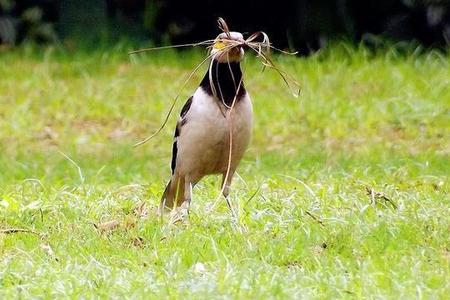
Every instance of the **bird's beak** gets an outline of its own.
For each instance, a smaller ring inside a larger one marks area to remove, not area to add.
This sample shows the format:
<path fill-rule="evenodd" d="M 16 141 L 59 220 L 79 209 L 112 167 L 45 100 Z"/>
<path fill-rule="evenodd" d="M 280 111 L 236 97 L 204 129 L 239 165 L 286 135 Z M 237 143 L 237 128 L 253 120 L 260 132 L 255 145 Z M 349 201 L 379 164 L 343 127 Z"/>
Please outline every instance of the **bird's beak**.
<path fill-rule="evenodd" d="M 247 44 L 243 44 L 239 46 L 239 49 L 242 49 L 246 51 L 250 49 L 250 48 Z"/>

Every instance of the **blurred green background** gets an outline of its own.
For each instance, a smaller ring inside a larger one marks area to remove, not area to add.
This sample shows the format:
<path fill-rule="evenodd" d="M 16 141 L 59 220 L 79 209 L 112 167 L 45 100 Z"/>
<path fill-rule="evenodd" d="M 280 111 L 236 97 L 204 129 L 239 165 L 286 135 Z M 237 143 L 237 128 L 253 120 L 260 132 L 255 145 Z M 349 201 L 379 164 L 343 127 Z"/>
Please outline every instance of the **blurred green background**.
<path fill-rule="evenodd" d="M 215 21 L 219 15 L 228 21 L 231 28 L 243 32 L 265 30 L 278 46 L 286 48 L 294 48 L 305 54 L 323 47 L 333 40 L 362 41 L 369 45 L 376 45 L 380 43 L 380 37 L 396 41 L 413 41 L 427 46 L 440 47 L 446 46 L 450 40 L 450 0 L 370 0 L 366 1 L 350 0 L 317 0 L 259 1 L 255 0 L 241 1 L 234 0 L 222 1 L 201 0 L 197 1 L 161 0 L 34 0 L 0 0 L 0 40 L 3 44 L 14 45 L 25 40 L 56 43 L 63 42 L 70 47 L 91 45 L 97 46 L 101 43 L 113 43 L 125 39 L 140 43 L 181 43 L 209 39 L 217 33 Z"/>

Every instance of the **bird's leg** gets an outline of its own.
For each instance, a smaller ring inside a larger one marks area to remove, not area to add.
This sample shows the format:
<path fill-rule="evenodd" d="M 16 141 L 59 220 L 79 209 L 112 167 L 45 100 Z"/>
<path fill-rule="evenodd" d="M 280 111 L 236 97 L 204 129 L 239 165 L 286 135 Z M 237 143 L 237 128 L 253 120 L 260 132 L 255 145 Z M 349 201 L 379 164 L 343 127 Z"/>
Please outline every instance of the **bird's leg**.
<path fill-rule="evenodd" d="M 170 213 L 170 223 L 175 223 L 183 219 L 183 209 L 186 203 L 186 199 L 190 199 L 190 190 L 186 192 L 186 182 L 185 177 L 181 176 L 174 175 L 168 185 L 164 193 L 162 201 L 160 207 L 162 208 L 161 211 L 165 208 L 172 209 Z"/>
<path fill-rule="evenodd" d="M 192 197 L 192 185 L 191 181 L 187 178 L 185 178 L 184 185 L 184 200 L 182 204 L 181 203 L 182 209 L 186 210 L 187 215 L 189 216 L 190 205 Z"/>
<path fill-rule="evenodd" d="M 160 204 L 157 211 L 157 214 L 162 217 L 166 209 L 172 209 L 174 206 L 174 202 L 175 202 L 174 198 L 176 197 L 176 190 L 178 186 L 179 178 L 175 175 L 173 175 L 171 179 L 166 186 L 161 199 Z"/>
<path fill-rule="evenodd" d="M 231 205 L 231 203 L 229 200 L 229 191 L 233 175 L 235 170 L 230 170 L 230 171 L 227 178 L 226 174 L 227 173 L 223 174 L 222 183 L 223 196 L 224 196 L 228 207 L 232 215 L 232 223 L 239 232 L 246 232 L 249 230 L 244 226 L 246 225 L 240 225 L 236 213 Z"/>
<path fill-rule="evenodd" d="M 231 213 L 234 220 L 237 221 L 237 217 L 235 213 L 233 207 L 232 209 L 231 203 L 229 200 L 229 196 L 230 188 L 232 180 L 234 174 L 234 170 L 230 170 L 227 177 L 227 173 L 224 173 L 222 179 L 222 193 L 226 201 L 228 207 Z"/>

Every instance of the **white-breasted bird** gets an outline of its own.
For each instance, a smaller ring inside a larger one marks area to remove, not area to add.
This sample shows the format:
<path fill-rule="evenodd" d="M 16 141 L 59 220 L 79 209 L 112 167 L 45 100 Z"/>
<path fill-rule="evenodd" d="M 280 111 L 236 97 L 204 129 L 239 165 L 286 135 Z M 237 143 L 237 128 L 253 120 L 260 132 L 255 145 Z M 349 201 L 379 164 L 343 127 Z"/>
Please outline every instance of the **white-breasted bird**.
<path fill-rule="evenodd" d="M 171 164 L 172 176 L 166 187 L 161 200 L 160 209 L 171 208 L 184 204 L 189 207 L 192 189 L 204 176 L 212 174 L 221 174 L 223 194 L 227 199 L 232 179 L 238 165 L 250 141 L 252 125 L 252 103 L 243 83 L 240 63 L 244 56 L 244 49 L 240 43 L 244 41 L 242 33 L 237 32 L 223 32 L 216 38 L 211 50 L 211 59 L 209 68 L 199 86 L 194 93 L 187 101 L 182 109 L 175 130 Z"/>

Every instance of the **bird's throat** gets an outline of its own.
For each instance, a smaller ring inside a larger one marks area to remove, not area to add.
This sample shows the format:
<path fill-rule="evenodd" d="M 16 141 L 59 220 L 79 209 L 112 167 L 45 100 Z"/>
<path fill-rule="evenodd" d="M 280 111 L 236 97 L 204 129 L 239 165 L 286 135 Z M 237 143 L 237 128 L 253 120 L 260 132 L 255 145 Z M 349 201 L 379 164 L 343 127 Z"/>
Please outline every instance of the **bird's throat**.
<path fill-rule="evenodd" d="M 242 73 L 239 62 L 225 62 L 223 63 L 213 60 L 200 85 L 204 90 L 207 93 L 212 96 L 216 96 L 216 100 L 217 100 L 227 105 L 228 107 L 232 105 L 233 101 L 239 101 L 246 93 L 242 79 Z"/>

